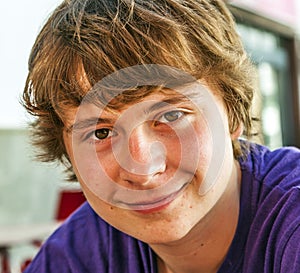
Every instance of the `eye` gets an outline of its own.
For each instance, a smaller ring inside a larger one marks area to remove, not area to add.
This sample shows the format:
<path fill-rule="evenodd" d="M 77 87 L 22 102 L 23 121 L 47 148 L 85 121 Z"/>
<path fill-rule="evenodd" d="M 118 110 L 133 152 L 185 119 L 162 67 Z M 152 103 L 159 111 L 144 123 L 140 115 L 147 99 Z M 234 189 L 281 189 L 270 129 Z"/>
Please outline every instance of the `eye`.
<path fill-rule="evenodd" d="M 172 111 L 171 111 L 164 114 L 159 118 L 161 119 L 158 119 L 158 122 L 164 123 L 173 122 L 181 118 L 183 115 L 182 111 L 176 110 Z"/>
<path fill-rule="evenodd" d="M 98 129 L 94 131 L 94 134 L 95 138 L 100 139 L 98 140 L 103 140 L 107 138 L 112 136 L 113 135 L 112 131 L 108 128 L 100 128 L 102 129 Z"/>

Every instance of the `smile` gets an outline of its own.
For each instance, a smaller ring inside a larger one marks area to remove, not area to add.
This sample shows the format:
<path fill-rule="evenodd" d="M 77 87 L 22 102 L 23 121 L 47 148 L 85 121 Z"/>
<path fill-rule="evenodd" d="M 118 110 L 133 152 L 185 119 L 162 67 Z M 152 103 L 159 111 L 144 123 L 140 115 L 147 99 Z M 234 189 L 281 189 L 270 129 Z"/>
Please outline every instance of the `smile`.
<path fill-rule="evenodd" d="M 174 200 L 183 192 L 189 183 L 185 183 L 180 189 L 168 195 L 155 200 L 148 201 L 140 203 L 122 203 L 123 207 L 127 209 L 135 211 L 139 213 L 146 214 L 160 211 L 164 209 Z"/>

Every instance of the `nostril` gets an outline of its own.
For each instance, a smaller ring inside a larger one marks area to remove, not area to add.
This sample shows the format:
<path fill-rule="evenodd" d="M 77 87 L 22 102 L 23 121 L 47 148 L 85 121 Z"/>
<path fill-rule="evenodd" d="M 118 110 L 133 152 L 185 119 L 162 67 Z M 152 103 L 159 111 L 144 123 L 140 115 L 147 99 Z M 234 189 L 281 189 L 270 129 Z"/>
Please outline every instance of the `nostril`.
<path fill-rule="evenodd" d="M 143 151 L 147 156 L 143 158 L 143 161 L 136 161 L 135 158 L 130 156 L 127 160 L 126 167 L 127 165 L 127 170 L 132 173 L 138 175 L 151 176 L 165 171 L 166 165 L 166 151 L 163 144 L 161 142 L 155 141 L 150 144 L 148 144 L 147 151 Z"/>
<path fill-rule="evenodd" d="M 128 158 L 124 164 L 120 165 L 121 168 L 130 173 L 134 175 L 147 176 L 152 176 L 158 173 L 161 173 L 165 171 L 166 167 L 166 158 L 165 153 L 158 154 L 154 155 L 156 156 L 151 156 L 148 161 L 143 163 L 135 161 L 133 158 Z"/>
<path fill-rule="evenodd" d="M 166 152 L 163 144 L 159 142 L 154 142 L 149 145 L 148 150 L 148 157 L 147 161 L 143 162 L 143 163 L 135 161 L 130 155 L 125 161 L 123 157 L 123 164 L 120 164 L 120 178 L 125 181 L 131 184 L 147 184 L 152 181 L 154 176 L 161 173 L 165 172 L 166 168 Z"/>

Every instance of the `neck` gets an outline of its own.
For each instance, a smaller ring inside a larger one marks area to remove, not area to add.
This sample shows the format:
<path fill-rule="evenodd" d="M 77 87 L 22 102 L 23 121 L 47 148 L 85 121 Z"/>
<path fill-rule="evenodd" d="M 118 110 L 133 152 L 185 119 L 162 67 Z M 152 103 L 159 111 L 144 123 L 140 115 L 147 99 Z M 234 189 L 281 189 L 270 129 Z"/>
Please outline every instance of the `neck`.
<path fill-rule="evenodd" d="M 158 256 L 158 263 L 159 273 L 216 273 L 221 265 L 225 258 L 234 236 L 238 222 L 240 189 L 239 185 L 240 175 L 230 182 L 224 194 L 209 213 L 183 238 L 177 241 L 168 243 L 151 245 L 151 247 Z"/>

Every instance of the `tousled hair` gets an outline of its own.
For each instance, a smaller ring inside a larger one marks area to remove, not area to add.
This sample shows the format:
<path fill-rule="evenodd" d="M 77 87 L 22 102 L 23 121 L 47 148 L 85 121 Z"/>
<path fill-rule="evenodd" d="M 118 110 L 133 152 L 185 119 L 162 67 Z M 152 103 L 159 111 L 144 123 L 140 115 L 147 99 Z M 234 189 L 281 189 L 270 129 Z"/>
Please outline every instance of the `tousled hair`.
<path fill-rule="evenodd" d="M 75 179 L 63 139 L 64 115 L 69 107 L 78 107 L 88 90 L 88 86 L 92 86 L 108 75 L 121 69 L 137 65 L 159 64 L 178 68 L 198 79 L 202 79 L 220 93 L 228 113 L 230 131 L 234 132 L 242 122 L 246 135 L 250 135 L 252 125 L 250 111 L 254 88 L 254 69 L 242 45 L 240 38 L 235 29 L 235 23 L 231 14 L 222 0 L 77 0 L 64 0 L 52 13 L 41 30 L 33 46 L 29 61 L 29 71 L 23 95 L 22 102 L 28 112 L 36 117 L 32 125 L 34 135 L 33 142 L 40 148 L 39 158 L 44 161 L 53 161 L 58 160 L 64 163 L 70 172 L 70 179 Z M 235 157 L 242 153 L 240 147 L 234 143 Z M 135 96 L 130 95 L 134 102 Z M 136 96 L 140 96 L 136 90 Z"/>

